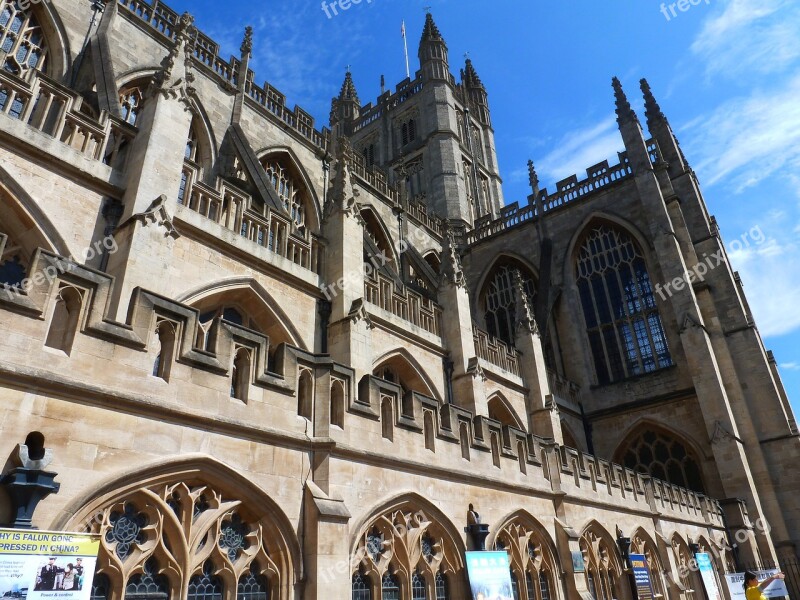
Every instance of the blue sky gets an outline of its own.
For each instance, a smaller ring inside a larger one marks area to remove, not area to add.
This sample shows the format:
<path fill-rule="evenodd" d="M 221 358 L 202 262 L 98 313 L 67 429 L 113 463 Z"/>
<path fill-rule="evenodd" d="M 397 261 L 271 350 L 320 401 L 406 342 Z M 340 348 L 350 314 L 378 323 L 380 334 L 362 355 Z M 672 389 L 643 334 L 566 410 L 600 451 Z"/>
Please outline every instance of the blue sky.
<path fill-rule="evenodd" d="M 701 0 L 683 13 L 675 7 L 675 16 L 658 0 L 574 0 L 570 2 L 542 2 L 527 0 L 362 0 L 329 19 L 318 0 L 226 0 L 167 0 L 174 9 L 193 12 L 198 26 L 223 46 L 223 55 L 237 53 L 246 24 L 255 29 L 253 66 L 259 82 L 267 81 L 316 117 L 319 125 L 327 124 L 331 97 L 337 93 L 349 64 L 363 104 L 378 97 L 381 74 L 391 88 L 405 77 L 400 22 L 406 21 L 412 75 L 417 66 L 416 53 L 426 7 L 430 8 L 449 46 L 451 69 L 457 74 L 467 51 L 489 92 L 498 153 L 507 202 L 522 201 L 528 193 L 526 161 L 533 158 L 544 184 L 552 190 L 555 182 L 624 150 L 615 122 L 611 77 L 619 76 L 640 117 L 643 113 L 637 80 L 646 76 L 678 136 L 687 158 L 698 174 L 710 213 L 716 215 L 725 241 L 749 240 L 730 255 L 735 269 L 739 271 L 753 312 L 768 349 L 774 350 L 790 399 L 800 408 L 800 101 L 800 3 L 795 0 Z"/>

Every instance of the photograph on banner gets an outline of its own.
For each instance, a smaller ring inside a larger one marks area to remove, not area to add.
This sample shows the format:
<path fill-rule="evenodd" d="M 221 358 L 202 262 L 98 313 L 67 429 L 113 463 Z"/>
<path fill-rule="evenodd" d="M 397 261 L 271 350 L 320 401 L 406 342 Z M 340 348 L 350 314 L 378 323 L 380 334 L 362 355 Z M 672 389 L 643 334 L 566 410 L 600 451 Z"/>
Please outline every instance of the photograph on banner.
<path fill-rule="evenodd" d="M 717 579 L 711 558 L 708 553 L 696 553 L 695 557 L 700 574 L 709 600 L 723 600 L 722 594 L 717 583 Z"/>
<path fill-rule="evenodd" d="M 725 575 L 727 585 L 730 592 L 731 600 L 746 600 L 746 595 L 744 585 L 744 572 L 740 573 L 733 573 Z M 783 598 L 789 596 L 785 581 L 781 580 L 775 580 L 761 592 L 766 598 Z M 759 582 L 763 581 L 780 571 L 778 569 L 763 570 L 753 571 L 757 576 Z"/>
<path fill-rule="evenodd" d="M 100 543 L 99 536 L 81 534 L 27 530 L 0 529 L 0 599 L 28 600 L 90 600 L 91 590 Z"/>
<path fill-rule="evenodd" d="M 504 551 L 494 552 L 466 552 L 467 568 L 471 591 L 471 600 L 514 600 L 510 574 L 510 567 L 508 553 Z"/>
<path fill-rule="evenodd" d="M 645 556 L 641 554 L 630 554 L 629 559 L 634 576 L 636 589 L 639 600 L 652 600 L 654 597 L 648 564 Z"/>

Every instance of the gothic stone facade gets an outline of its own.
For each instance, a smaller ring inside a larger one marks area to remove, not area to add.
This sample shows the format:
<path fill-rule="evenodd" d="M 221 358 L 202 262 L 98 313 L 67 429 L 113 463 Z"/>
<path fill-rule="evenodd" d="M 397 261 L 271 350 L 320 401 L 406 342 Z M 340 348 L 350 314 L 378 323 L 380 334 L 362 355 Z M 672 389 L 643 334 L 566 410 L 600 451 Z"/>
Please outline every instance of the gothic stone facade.
<path fill-rule="evenodd" d="M 361 105 L 350 73 L 332 104 L 330 128 L 322 128 L 269 84 L 259 85 L 248 65 L 254 40 L 246 31 L 239 58 L 223 59 L 215 42 L 159 1 L 0 0 L 0 35 L 0 436 L 8 474 L 39 459 L 42 433 L 61 489 L 40 504 L 33 519 L 40 528 L 101 533 L 102 546 L 93 599 L 466 599 L 465 553 L 475 543 L 463 530 L 479 514 L 490 529 L 486 547 L 508 550 L 518 599 L 632 598 L 616 539 L 621 535 L 648 558 L 657 593 L 669 598 L 703 598 L 702 585 L 689 562 L 699 547 L 712 555 L 718 576 L 735 566 L 729 543 L 735 540 L 740 561 L 793 558 L 800 535 L 798 440 L 794 419 L 771 355 L 765 350 L 694 174 L 645 82 L 648 140 L 618 81 L 613 82 L 624 149 L 617 166 L 600 163 L 546 191 L 530 166 L 532 193 L 522 205 L 503 203 L 487 92 L 470 61 L 453 77 L 445 41 L 429 14 L 419 48 L 420 70 L 372 103 Z M 2 491 L 0 522 L 11 522 L 15 502 Z M 575 572 L 572 554 L 583 553 L 587 570 Z"/>

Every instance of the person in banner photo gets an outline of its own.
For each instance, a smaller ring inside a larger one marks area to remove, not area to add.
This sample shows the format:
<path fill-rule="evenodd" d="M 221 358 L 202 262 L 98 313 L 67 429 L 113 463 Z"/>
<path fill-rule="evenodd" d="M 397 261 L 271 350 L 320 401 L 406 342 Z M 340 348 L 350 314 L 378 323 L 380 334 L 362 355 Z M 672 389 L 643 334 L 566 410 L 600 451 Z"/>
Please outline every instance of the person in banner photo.
<path fill-rule="evenodd" d="M 747 571 L 744 576 L 744 585 L 747 600 L 767 600 L 767 597 L 763 594 L 763 590 L 767 588 L 773 581 L 785 579 L 785 575 L 781 572 L 776 573 L 769 577 L 759 584 L 757 575 L 753 572 Z"/>
<path fill-rule="evenodd" d="M 47 564 L 41 567 L 34 589 L 37 591 L 44 591 L 57 589 L 56 588 L 57 577 L 63 572 L 63 569 L 55 565 L 56 557 L 50 557 Z"/>

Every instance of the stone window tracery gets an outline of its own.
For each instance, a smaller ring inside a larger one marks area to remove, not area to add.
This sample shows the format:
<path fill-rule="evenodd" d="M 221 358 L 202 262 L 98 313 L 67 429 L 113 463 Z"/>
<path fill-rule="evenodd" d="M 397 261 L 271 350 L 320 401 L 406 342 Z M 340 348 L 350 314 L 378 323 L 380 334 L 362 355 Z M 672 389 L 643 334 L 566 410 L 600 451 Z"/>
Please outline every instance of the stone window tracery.
<path fill-rule="evenodd" d="M 591 352 L 594 360 L 598 383 L 605 384 L 668 367 L 673 363 L 643 254 L 634 239 L 623 231 L 603 223 L 591 230 L 579 247 L 576 263 L 577 285 L 585 319 Z"/>
<path fill-rule="evenodd" d="M 299 181 L 289 170 L 282 161 L 275 158 L 268 158 L 263 162 L 263 166 L 271 183 L 295 225 L 299 228 L 303 228 L 306 224 L 306 208 L 304 187 Z"/>
<path fill-rule="evenodd" d="M 485 320 L 488 333 L 510 345 L 514 344 L 516 329 L 517 294 L 515 281 L 518 273 L 522 280 L 522 285 L 530 307 L 535 306 L 536 294 L 535 285 L 532 278 L 512 263 L 498 267 L 484 294 Z"/>
<path fill-rule="evenodd" d="M 393 510 L 380 517 L 362 534 L 355 551 L 357 569 L 353 572 L 353 600 L 370 599 L 363 589 L 370 586 L 372 598 L 404 600 L 450 600 L 451 584 L 464 573 L 461 558 L 452 541 L 440 525 L 430 520 L 423 511 L 408 509 Z"/>
<path fill-rule="evenodd" d="M 542 536 L 531 526 L 520 519 L 516 518 L 501 528 L 495 539 L 494 545 L 497 550 L 505 550 L 509 555 L 509 561 L 512 578 L 512 590 L 514 597 L 523 600 L 550 600 L 550 575 L 556 567 L 556 563 L 547 543 Z"/>
<path fill-rule="evenodd" d="M 645 473 L 663 481 L 701 493 L 705 493 L 702 477 L 698 461 L 691 450 L 681 441 L 660 431 L 648 429 L 637 435 L 629 444 L 623 460 L 625 466 L 639 472 Z"/>
<path fill-rule="evenodd" d="M 2 67 L 7 71 L 19 75 L 31 69 L 36 69 L 43 71 L 46 65 L 48 50 L 44 34 L 38 21 L 30 9 L 23 10 L 17 0 L 1 0 L 0 5 L 0 49 L 6 56 Z"/>
<path fill-rule="evenodd" d="M 621 566 L 618 561 L 614 544 L 590 529 L 581 537 L 580 545 L 586 567 L 585 575 L 588 589 L 595 600 L 610 600 L 618 598 L 616 590 L 621 571 Z"/>
<path fill-rule="evenodd" d="M 122 119 L 131 125 L 136 126 L 144 106 L 144 95 L 139 86 L 130 86 L 122 89 L 120 93 L 120 103 L 122 111 Z"/>
<path fill-rule="evenodd" d="M 657 597 L 665 597 L 664 591 L 661 578 L 661 564 L 656 550 L 651 543 L 644 538 L 639 532 L 633 536 L 631 546 L 631 552 L 634 553 L 644 555 L 646 560 L 654 595 Z"/>
<path fill-rule="evenodd" d="M 19 286 L 26 277 L 29 269 L 29 262 L 23 248 L 10 236 L 6 238 L 5 246 L 0 247 L 1 252 L 0 257 L 0 286 L 7 285 L 11 287 Z"/>
<path fill-rule="evenodd" d="M 98 561 L 98 574 L 93 585 L 97 588 L 97 596 L 118 597 L 111 590 L 124 590 L 124 600 L 167 600 L 180 598 L 181 590 L 188 590 L 186 600 L 220 600 L 234 597 L 238 600 L 289 600 L 279 595 L 280 583 L 286 568 L 287 551 L 276 534 L 276 526 L 269 519 L 256 517 L 243 503 L 204 483 L 189 482 L 164 483 L 138 489 L 92 513 L 86 531 L 101 535 L 101 549 Z"/>

